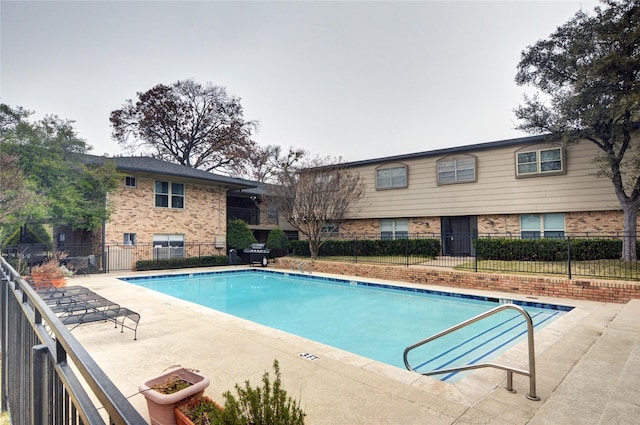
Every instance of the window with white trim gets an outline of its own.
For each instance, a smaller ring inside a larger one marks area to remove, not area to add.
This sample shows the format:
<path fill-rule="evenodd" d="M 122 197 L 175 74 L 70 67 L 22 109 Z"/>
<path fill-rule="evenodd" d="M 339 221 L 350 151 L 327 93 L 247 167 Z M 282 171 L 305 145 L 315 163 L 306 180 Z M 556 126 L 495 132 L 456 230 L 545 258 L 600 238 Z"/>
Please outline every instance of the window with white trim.
<path fill-rule="evenodd" d="M 563 238 L 565 234 L 565 215 L 562 213 L 553 213 L 549 214 L 525 214 L 520 216 L 521 234 L 522 239 L 556 238 Z"/>
<path fill-rule="evenodd" d="M 452 158 L 448 158 L 437 161 L 437 172 L 438 184 L 448 184 L 455 183 L 472 182 L 476 181 L 476 157 L 472 156 L 464 156 L 466 157 Z"/>
<path fill-rule="evenodd" d="M 382 189 L 405 188 L 408 186 L 407 179 L 407 165 L 402 165 L 400 166 L 388 167 L 376 169 L 376 189 Z"/>
<path fill-rule="evenodd" d="M 125 179 L 125 186 L 128 187 L 136 187 L 136 178 L 131 176 L 126 176 Z"/>
<path fill-rule="evenodd" d="M 160 181 L 155 181 L 155 206 L 160 207 L 178 209 L 184 209 L 184 184 Z"/>
<path fill-rule="evenodd" d="M 124 233 L 124 244 L 127 245 L 136 245 L 136 234 L 134 233 Z"/>
<path fill-rule="evenodd" d="M 381 239 L 404 239 L 408 238 L 408 219 L 380 219 L 380 235 Z"/>
<path fill-rule="evenodd" d="M 177 258 L 184 258 L 184 234 L 153 234 L 153 242 L 154 260 Z"/>
<path fill-rule="evenodd" d="M 518 176 L 540 175 L 549 174 L 555 174 L 564 172 L 564 156 L 562 148 L 557 148 L 543 149 L 521 152 L 516 152 L 516 168 Z"/>

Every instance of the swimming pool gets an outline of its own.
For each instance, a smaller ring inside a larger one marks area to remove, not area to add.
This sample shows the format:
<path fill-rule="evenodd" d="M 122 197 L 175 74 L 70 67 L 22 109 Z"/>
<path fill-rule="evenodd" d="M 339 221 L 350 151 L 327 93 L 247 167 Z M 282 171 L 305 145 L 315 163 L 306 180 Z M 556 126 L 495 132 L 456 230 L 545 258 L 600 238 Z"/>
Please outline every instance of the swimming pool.
<path fill-rule="evenodd" d="M 403 352 L 407 346 L 433 334 L 493 308 L 505 300 L 341 279 L 276 272 L 268 270 L 245 269 L 232 271 L 122 278 L 122 280 L 274 328 L 335 347 L 404 369 Z M 410 362 L 419 371 L 488 361 L 513 346 L 526 336 L 526 325 L 521 315 L 512 311 L 505 311 L 454 333 L 411 352 Z M 530 313 L 536 330 L 562 316 L 570 307 L 531 303 L 518 303 Z M 452 380 L 453 375 L 441 376 L 441 380 Z"/>

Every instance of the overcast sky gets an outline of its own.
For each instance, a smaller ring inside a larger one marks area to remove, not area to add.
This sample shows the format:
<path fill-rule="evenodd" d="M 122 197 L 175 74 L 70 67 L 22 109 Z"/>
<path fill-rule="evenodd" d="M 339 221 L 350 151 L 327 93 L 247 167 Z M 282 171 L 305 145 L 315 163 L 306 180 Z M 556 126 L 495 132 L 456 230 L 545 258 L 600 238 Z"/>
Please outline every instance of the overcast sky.
<path fill-rule="evenodd" d="M 525 89 L 513 83 L 521 50 L 547 36 L 581 9 L 592 12 L 596 1 L 518 1 L 321 2 L 113 1 L 0 1 L 1 46 L 0 69 L 0 102 L 34 111 L 36 119 L 50 113 L 74 121 L 78 134 L 94 147 L 92 153 L 115 155 L 123 152 L 111 136 L 109 113 L 159 83 L 169 84 L 185 78 L 227 87 L 228 92 L 241 98 L 245 119 L 260 121 L 260 128 L 253 139 L 261 145 L 274 144 L 304 148 L 314 154 L 340 156 L 350 161 L 507 139 L 525 135 L 516 131 L 513 110 L 521 100 Z"/>

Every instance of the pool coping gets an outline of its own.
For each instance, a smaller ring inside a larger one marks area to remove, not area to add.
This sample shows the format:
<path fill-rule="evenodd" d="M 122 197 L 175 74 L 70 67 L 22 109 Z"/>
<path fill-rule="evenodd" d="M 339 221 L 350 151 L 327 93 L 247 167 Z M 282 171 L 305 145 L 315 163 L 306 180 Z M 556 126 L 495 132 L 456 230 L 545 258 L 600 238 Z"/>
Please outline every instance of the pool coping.
<path fill-rule="evenodd" d="M 189 317 L 195 313 L 195 320 L 200 315 L 213 317 L 215 321 L 231 328 L 255 335 L 256 340 L 271 339 L 273 345 L 285 350 L 288 356 L 297 356 L 305 363 L 325 366 L 330 361 L 332 372 L 352 376 L 366 376 L 368 380 L 379 381 L 401 393 L 412 393 L 408 398 L 438 397 L 446 412 L 459 411 L 461 415 L 466 411 L 495 393 L 499 398 L 508 397 L 511 403 L 518 398 L 517 404 L 524 404 L 527 410 L 538 410 L 530 403 L 542 403 L 525 400 L 528 383 L 525 378 L 516 379 L 517 395 L 504 395 L 504 372 L 492 370 L 478 370 L 454 384 L 423 376 L 293 335 L 168 296 L 163 296 L 144 287 L 134 291 L 138 296 L 125 296 L 123 289 L 134 286 L 123 282 L 120 286 L 113 283 L 126 276 L 139 276 L 143 273 L 125 273 L 78 279 L 77 283 L 92 286 L 97 290 L 114 290 L 114 297 L 118 292 L 123 298 L 122 304 L 136 310 L 136 300 L 142 295 L 149 301 L 190 311 Z M 596 310 L 603 307 L 604 303 L 498 293 L 494 291 L 471 290 L 427 284 L 414 284 L 394 281 L 393 286 L 425 289 L 471 295 L 478 292 L 495 297 L 506 297 L 527 302 L 539 302 L 574 306 L 574 309 L 536 333 L 536 357 L 541 356 Z M 526 356 L 521 354 L 526 351 L 526 344 L 521 344 L 501 355 L 496 361 L 520 367 L 526 366 Z M 93 340 L 95 332 L 78 329 L 78 334 L 90 345 L 99 342 Z M 144 272 L 145 275 L 171 275 L 184 274 L 184 271 L 166 271 Z M 318 412 L 324 410 L 326 405 L 310 411 L 314 423 L 323 423 Z M 445 423 L 451 423 L 446 418 L 449 414 L 436 407 L 429 407 L 437 417 L 443 417 Z M 145 340 L 145 311 L 142 311 L 140 340 Z M 385 284 L 390 283 L 377 279 L 358 277 L 354 280 Z M 317 276 L 345 280 L 345 277 L 316 272 Z M 312 360 L 302 356 L 303 352 L 317 357 Z M 425 393 L 416 395 L 414 389 Z M 365 378 L 351 378 L 358 382 Z M 242 369 L 252 369 L 243 364 Z M 370 418 L 362 423 L 372 423 Z M 193 273 L 200 271 L 194 268 Z M 286 272 L 293 275 L 297 272 Z"/>

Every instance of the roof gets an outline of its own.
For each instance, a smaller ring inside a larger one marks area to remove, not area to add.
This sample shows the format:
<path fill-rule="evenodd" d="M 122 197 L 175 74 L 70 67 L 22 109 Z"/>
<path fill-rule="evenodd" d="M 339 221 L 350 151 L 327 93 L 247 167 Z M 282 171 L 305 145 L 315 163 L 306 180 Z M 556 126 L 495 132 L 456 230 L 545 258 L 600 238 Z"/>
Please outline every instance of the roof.
<path fill-rule="evenodd" d="M 381 163 L 401 161 L 412 159 L 416 159 L 433 156 L 439 156 L 466 153 L 470 151 L 477 151 L 512 146 L 539 143 L 548 141 L 548 135 L 533 136 L 482 143 L 478 144 L 461 146 L 457 147 L 440 149 L 429 151 L 397 155 L 357 161 L 347 162 L 341 165 L 352 167 Z"/>
<path fill-rule="evenodd" d="M 224 186 L 230 189 L 247 189 L 256 187 L 255 182 L 251 182 L 247 180 L 229 177 L 197 169 L 191 167 L 173 163 L 149 157 L 142 156 L 122 157 L 110 157 L 90 155 L 84 155 L 85 161 L 90 164 L 104 164 L 108 161 L 115 161 L 117 170 L 125 173 L 140 174 L 150 176 L 166 176 L 204 183 L 214 184 Z"/>

